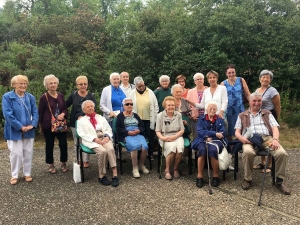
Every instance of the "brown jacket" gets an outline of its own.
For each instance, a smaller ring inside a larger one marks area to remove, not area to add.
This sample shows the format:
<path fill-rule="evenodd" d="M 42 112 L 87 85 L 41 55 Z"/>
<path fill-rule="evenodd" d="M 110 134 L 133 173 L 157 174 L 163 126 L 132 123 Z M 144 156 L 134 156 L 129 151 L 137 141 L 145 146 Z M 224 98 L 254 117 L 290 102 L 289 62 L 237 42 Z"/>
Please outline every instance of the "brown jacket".
<path fill-rule="evenodd" d="M 272 128 L 269 121 L 269 116 L 271 113 L 270 111 L 262 109 L 261 112 L 262 119 L 268 130 L 270 134 L 271 135 L 273 136 Z M 249 110 L 247 110 L 239 114 L 239 116 L 241 120 L 242 127 L 241 131 L 242 130 L 245 128 L 250 126 L 250 121 Z"/>

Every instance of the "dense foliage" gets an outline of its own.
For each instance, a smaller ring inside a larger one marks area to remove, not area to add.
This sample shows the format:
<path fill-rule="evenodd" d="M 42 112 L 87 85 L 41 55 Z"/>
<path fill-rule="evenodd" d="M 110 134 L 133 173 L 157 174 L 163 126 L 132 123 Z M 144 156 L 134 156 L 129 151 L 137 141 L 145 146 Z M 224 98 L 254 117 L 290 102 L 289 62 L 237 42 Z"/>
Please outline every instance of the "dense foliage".
<path fill-rule="evenodd" d="M 12 76 L 18 74 L 28 75 L 30 82 L 30 91 L 38 97 L 45 91 L 41 81 L 46 74 L 55 74 L 60 80 L 59 90 L 68 95 L 74 88 L 75 78 L 79 75 L 88 75 L 91 90 L 100 93 L 102 88 L 109 83 L 108 77 L 111 72 L 129 71 L 132 80 L 135 76 L 142 76 L 150 88 L 158 87 L 158 77 L 163 74 L 170 75 L 173 81 L 179 73 L 188 76 L 188 86 L 193 87 L 192 75 L 197 72 L 207 73 L 211 69 L 219 72 L 221 82 L 225 77 L 225 66 L 229 63 L 236 63 L 238 75 L 244 77 L 252 91 L 259 86 L 258 75 L 263 68 L 273 70 L 275 77 L 271 84 L 283 94 L 283 107 L 288 107 L 293 104 L 291 110 L 300 111 L 297 102 L 300 76 L 298 76 L 300 69 L 300 41 L 300 18 L 298 1 L 284 0 L 207 0 L 200 1 L 188 0 L 77 0 L 17 0 L 7 2 L 0 11 L 0 86 L 0 92 L 7 90 Z M 282 109 L 288 112 L 287 108 Z"/>

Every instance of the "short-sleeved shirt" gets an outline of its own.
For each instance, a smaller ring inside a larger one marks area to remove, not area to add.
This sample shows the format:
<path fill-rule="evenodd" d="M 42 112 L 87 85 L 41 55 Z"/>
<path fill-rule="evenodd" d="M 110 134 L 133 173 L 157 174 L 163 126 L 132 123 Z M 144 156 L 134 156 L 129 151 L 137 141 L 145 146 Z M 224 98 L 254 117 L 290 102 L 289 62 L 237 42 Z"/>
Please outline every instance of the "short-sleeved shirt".
<path fill-rule="evenodd" d="M 256 133 L 262 135 L 270 135 L 269 131 L 266 126 L 262 118 L 261 109 L 256 115 L 252 114 L 249 110 L 250 122 L 250 128 L 253 133 Z M 272 127 L 276 126 L 278 127 L 279 125 L 272 114 L 270 112 L 269 116 L 269 120 L 271 128 Z M 241 118 L 238 116 L 235 126 L 235 129 L 242 129 L 242 127 Z"/>
<path fill-rule="evenodd" d="M 274 110 L 274 104 L 273 106 L 272 98 L 277 95 L 279 95 L 278 91 L 275 88 L 271 86 L 262 94 L 262 107 L 260 108 L 271 111 L 273 108 Z"/>
<path fill-rule="evenodd" d="M 155 130 L 161 132 L 163 136 L 170 136 L 175 135 L 178 131 L 183 130 L 184 130 L 184 125 L 183 125 L 181 113 L 175 111 L 173 116 L 172 118 L 168 117 L 166 112 L 165 110 L 160 113 L 159 113 L 157 117 L 156 128 Z"/>

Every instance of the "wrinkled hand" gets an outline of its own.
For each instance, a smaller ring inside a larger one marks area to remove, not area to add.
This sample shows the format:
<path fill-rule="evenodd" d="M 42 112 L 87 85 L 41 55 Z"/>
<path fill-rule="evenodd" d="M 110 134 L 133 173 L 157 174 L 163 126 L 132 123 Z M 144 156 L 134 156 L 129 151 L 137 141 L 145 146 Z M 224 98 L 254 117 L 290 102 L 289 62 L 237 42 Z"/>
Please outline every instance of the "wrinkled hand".
<path fill-rule="evenodd" d="M 183 120 L 183 124 L 187 126 L 188 124 L 189 123 L 185 120 Z"/>
<path fill-rule="evenodd" d="M 171 142 L 177 139 L 176 135 L 171 135 L 173 136 L 169 136 L 165 137 L 165 141 L 167 142 Z"/>
<path fill-rule="evenodd" d="M 224 113 L 225 112 L 221 111 L 220 112 L 218 115 L 220 118 L 224 119 Z"/>
<path fill-rule="evenodd" d="M 109 111 L 109 117 L 113 118 L 117 116 L 116 115 L 112 110 L 110 113 Z"/>
<path fill-rule="evenodd" d="M 128 131 L 128 135 L 131 136 L 135 136 L 135 134 L 136 136 L 135 131 Z"/>
<path fill-rule="evenodd" d="M 271 145 L 273 150 L 278 150 L 280 146 L 279 142 L 277 140 L 273 140 Z"/>
<path fill-rule="evenodd" d="M 206 140 L 207 142 L 211 142 L 212 140 L 212 138 L 211 137 L 207 137 Z"/>
<path fill-rule="evenodd" d="M 246 138 L 242 136 L 241 140 L 240 138 L 239 140 L 244 144 L 252 144 L 252 142 L 251 142 Z"/>
<path fill-rule="evenodd" d="M 62 113 L 58 115 L 57 118 L 57 119 L 61 121 L 64 120 L 64 113 Z"/>
<path fill-rule="evenodd" d="M 21 128 L 22 132 L 26 132 L 32 129 L 34 127 L 31 125 L 27 126 L 24 126 Z"/>

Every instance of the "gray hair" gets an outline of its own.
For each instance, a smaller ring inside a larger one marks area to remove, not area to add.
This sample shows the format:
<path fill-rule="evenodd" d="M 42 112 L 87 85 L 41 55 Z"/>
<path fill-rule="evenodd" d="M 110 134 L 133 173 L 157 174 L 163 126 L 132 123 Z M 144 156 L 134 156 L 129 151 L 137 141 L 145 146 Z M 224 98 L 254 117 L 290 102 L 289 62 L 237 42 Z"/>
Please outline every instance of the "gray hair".
<path fill-rule="evenodd" d="M 169 81 L 170 81 L 170 77 L 167 75 L 162 75 L 161 77 L 160 75 L 159 82 L 160 83 L 162 82 L 160 81 L 167 79 Z"/>
<path fill-rule="evenodd" d="M 134 80 L 134 84 L 136 85 L 142 82 L 144 82 L 142 77 L 135 77 Z"/>
<path fill-rule="evenodd" d="M 55 75 L 51 74 L 50 75 L 46 75 L 44 78 L 43 85 L 47 88 L 48 79 L 49 80 L 54 78 L 55 79 L 56 79 L 57 84 L 59 84 L 59 80 L 56 76 L 55 78 Z"/>
<path fill-rule="evenodd" d="M 93 101 L 89 100 L 86 100 L 82 103 L 81 108 L 83 112 L 84 109 L 86 104 L 88 103 L 92 103 L 95 108 L 95 103 Z"/>
<path fill-rule="evenodd" d="M 259 80 L 262 76 L 266 75 L 269 75 L 272 81 L 273 77 L 273 73 L 269 70 L 265 69 L 263 70 L 262 70 L 259 76 Z"/>
<path fill-rule="evenodd" d="M 114 76 L 118 76 L 120 79 L 120 74 L 116 72 L 114 72 L 110 74 L 110 81 Z"/>
<path fill-rule="evenodd" d="M 207 115 L 207 109 L 209 105 L 215 105 L 217 109 L 216 110 L 217 113 L 218 109 L 218 103 L 216 101 L 212 100 L 210 101 L 208 101 L 205 105 L 205 112 Z"/>
<path fill-rule="evenodd" d="M 182 89 L 183 90 L 182 86 L 179 84 L 174 84 L 171 88 L 171 94 L 173 94 L 173 90 L 178 87 Z"/>
<path fill-rule="evenodd" d="M 262 98 L 262 95 L 261 94 L 257 92 L 252 92 L 254 93 L 251 93 L 249 97 L 249 101 L 254 97 L 258 97 Z"/>
<path fill-rule="evenodd" d="M 194 81 L 197 77 L 200 77 L 204 79 L 204 75 L 201 73 L 196 73 L 193 77 Z"/>
<path fill-rule="evenodd" d="M 122 100 L 122 105 L 125 105 L 125 102 L 129 100 L 132 101 L 132 99 L 127 97 Z"/>

